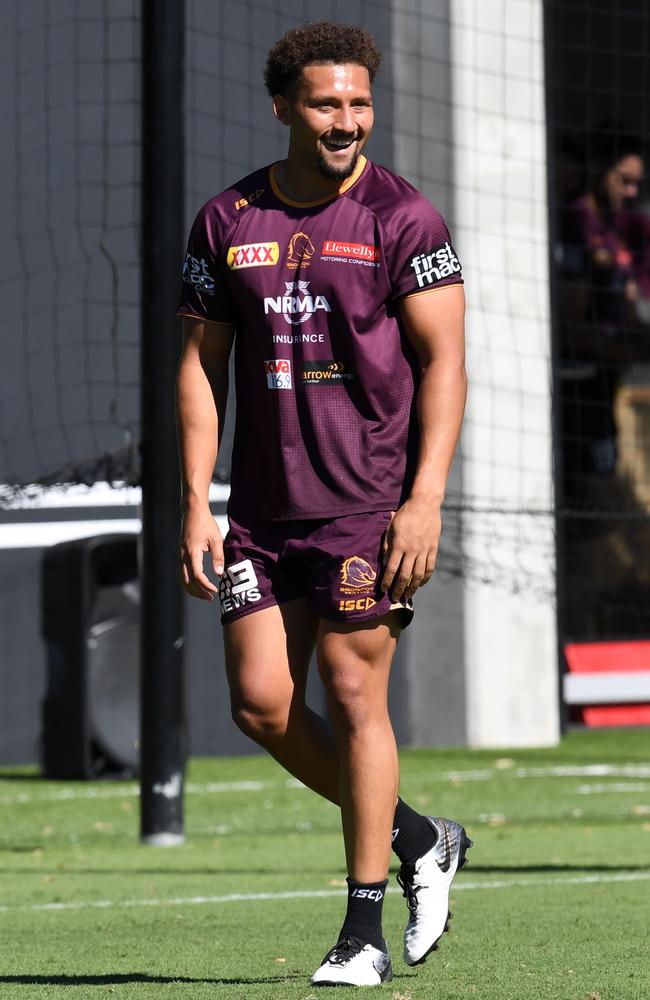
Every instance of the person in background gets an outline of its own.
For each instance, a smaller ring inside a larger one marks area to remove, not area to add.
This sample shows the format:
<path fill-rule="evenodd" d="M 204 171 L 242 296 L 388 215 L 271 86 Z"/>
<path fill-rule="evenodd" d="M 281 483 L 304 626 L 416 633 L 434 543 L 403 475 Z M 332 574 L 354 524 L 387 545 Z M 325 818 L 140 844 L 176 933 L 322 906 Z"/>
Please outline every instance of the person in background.
<path fill-rule="evenodd" d="M 588 190 L 565 207 L 562 228 L 563 320 L 562 331 L 562 361 L 575 363 L 574 379 L 567 379 L 563 395 L 566 480 L 569 498 L 584 495 L 584 477 L 610 477 L 615 474 L 617 451 L 613 405 L 616 388 L 624 367 L 641 356 L 637 302 L 650 295 L 649 221 L 639 210 L 639 197 L 645 169 L 641 143 L 629 136 L 616 136 L 607 132 L 592 139 Z"/>
<path fill-rule="evenodd" d="M 609 511 L 613 517 L 631 502 L 628 487 L 617 479 L 619 445 L 615 413 L 616 396 L 624 372 L 632 363 L 649 359 L 648 327 L 643 322 L 643 308 L 650 296 L 650 221 L 642 209 L 640 197 L 645 175 L 645 161 L 642 142 L 630 134 L 605 127 L 590 138 L 585 159 L 586 190 L 563 205 L 561 220 L 560 271 L 561 307 L 559 385 L 562 451 L 561 506 L 588 513 L 569 522 L 567 530 L 576 576 L 576 587 L 596 586 L 592 573 L 585 573 L 585 544 L 595 553 L 605 537 L 624 529 L 606 516 Z M 576 600 L 582 607 L 583 623 L 577 627 L 581 632 L 597 629 L 590 611 L 595 599 Z"/>

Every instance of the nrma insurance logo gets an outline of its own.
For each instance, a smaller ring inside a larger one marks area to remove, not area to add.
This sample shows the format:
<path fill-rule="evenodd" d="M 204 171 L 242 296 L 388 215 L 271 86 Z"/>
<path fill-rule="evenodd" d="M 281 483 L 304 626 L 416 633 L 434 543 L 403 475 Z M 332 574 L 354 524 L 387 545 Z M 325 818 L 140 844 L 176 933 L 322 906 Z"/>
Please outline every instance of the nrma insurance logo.
<path fill-rule="evenodd" d="M 285 282 L 286 290 L 284 295 L 264 298 L 264 311 L 266 315 L 275 314 L 282 315 L 285 321 L 290 325 L 298 325 L 308 321 L 317 311 L 331 312 L 331 308 L 326 297 L 321 295 L 313 295 L 309 290 L 310 281 Z"/>

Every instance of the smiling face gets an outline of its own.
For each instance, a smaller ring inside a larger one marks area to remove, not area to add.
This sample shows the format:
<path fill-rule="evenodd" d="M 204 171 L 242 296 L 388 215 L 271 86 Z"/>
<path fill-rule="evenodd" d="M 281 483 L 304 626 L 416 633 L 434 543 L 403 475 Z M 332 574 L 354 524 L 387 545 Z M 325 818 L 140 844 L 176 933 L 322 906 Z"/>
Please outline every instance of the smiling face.
<path fill-rule="evenodd" d="M 643 180 L 644 170 L 644 163 L 640 156 L 635 154 L 630 154 L 622 158 L 606 174 L 604 180 L 604 188 L 611 207 L 615 210 L 623 208 L 626 203 L 633 203 L 638 199 L 640 186 Z"/>
<path fill-rule="evenodd" d="M 322 177 L 338 181 L 344 180 L 353 173 L 359 156 L 371 132 L 374 120 L 369 74 L 365 67 L 350 63 L 340 65 L 327 63 L 307 65 L 287 96 L 277 96 L 274 100 L 274 112 L 281 122 L 290 127 L 289 159 L 309 170 L 318 171 Z"/>

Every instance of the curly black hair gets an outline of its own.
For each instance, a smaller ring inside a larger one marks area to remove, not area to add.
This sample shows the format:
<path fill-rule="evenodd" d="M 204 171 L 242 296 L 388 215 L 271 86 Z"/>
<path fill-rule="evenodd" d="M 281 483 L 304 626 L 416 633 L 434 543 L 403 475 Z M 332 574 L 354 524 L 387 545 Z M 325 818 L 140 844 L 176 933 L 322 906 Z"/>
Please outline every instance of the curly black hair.
<path fill-rule="evenodd" d="M 325 21 L 319 21 L 290 29 L 280 38 L 269 52 L 264 73 L 265 85 L 271 97 L 278 95 L 286 96 L 288 89 L 299 77 L 304 67 L 313 63 L 357 64 L 366 68 L 372 81 L 380 65 L 381 55 L 370 32 L 361 26 Z"/>

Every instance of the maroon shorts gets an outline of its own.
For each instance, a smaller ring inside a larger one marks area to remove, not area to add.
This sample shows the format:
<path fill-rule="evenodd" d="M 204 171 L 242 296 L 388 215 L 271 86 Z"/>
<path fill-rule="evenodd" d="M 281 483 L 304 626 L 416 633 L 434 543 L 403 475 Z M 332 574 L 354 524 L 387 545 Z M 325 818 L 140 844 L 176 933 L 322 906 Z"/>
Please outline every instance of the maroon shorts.
<path fill-rule="evenodd" d="M 230 527 L 225 540 L 225 569 L 219 587 L 222 623 L 226 624 L 251 613 L 302 597 L 306 599 L 320 617 L 333 621 L 362 622 L 383 616 L 392 609 L 402 609 L 404 626 L 410 622 L 413 613 L 412 602 L 395 602 L 379 589 L 382 573 L 382 543 L 391 518 L 391 511 L 379 511 L 329 519 L 270 522 L 246 527 L 229 518 Z"/>

